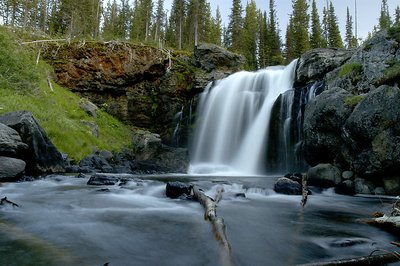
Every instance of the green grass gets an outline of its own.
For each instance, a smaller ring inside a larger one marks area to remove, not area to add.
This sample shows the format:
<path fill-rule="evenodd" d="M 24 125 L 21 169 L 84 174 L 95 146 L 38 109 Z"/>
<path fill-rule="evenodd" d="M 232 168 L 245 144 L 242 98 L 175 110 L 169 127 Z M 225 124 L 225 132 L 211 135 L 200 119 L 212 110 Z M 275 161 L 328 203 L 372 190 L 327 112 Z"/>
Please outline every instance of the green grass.
<path fill-rule="evenodd" d="M 349 75 L 349 74 L 358 75 L 362 73 L 362 66 L 360 63 L 356 62 L 349 62 L 351 63 L 347 63 L 344 65 L 342 67 L 339 71 L 339 77 L 343 77 Z"/>
<path fill-rule="evenodd" d="M 60 151 L 66 153 L 72 158 L 78 161 L 91 153 L 94 149 L 116 151 L 131 145 L 131 130 L 115 118 L 98 109 L 97 119 L 90 116 L 79 107 L 79 97 L 71 92 L 53 83 L 53 93 L 47 83 L 47 78 L 52 69 L 46 64 L 42 62 L 36 65 L 34 53 L 14 43 L 10 34 L 0 27 L 0 114 L 20 110 L 27 110 L 32 112 L 34 116 L 47 133 L 51 140 Z M 95 122 L 99 128 L 99 138 L 93 136 L 89 127 L 82 124 L 81 120 Z"/>
<path fill-rule="evenodd" d="M 345 105 L 352 107 L 356 106 L 362 99 L 364 99 L 365 96 L 363 95 L 356 95 L 354 96 L 349 96 L 345 97 L 344 101 Z"/>

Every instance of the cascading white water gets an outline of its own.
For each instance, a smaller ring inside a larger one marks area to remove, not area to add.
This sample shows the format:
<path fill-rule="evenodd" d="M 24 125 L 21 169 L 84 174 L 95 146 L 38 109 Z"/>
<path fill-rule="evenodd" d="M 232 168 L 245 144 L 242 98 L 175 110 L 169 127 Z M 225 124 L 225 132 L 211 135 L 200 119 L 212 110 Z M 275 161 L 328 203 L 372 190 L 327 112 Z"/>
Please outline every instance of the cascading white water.
<path fill-rule="evenodd" d="M 209 85 L 202 94 L 199 102 L 196 126 L 191 152 L 191 162 L 189 173 L 194 174 L 198 173 L 207 174 L 218 172 L 224 172 L 228 174 L 253 175 L 265 174 L 264 166 L 266 146 L 272 107 L 279 95 L 292 88 L 295 74 L 296 61 L 285 67 L 272 67 L 256 72 L 239 72 L 219 81 L 215 82 L 214 86 Z"/>

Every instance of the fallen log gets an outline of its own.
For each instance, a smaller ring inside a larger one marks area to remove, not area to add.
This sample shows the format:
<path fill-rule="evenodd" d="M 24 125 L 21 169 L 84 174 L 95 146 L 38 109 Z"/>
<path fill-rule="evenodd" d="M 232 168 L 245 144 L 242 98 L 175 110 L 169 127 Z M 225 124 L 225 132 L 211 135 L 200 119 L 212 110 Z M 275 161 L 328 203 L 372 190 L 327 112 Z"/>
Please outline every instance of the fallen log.
<path fill-rule="evenodd" d="M 0 205 L 10 204 L 11 205 L 14 207 L 19 207 L 19 205 L 7 199 L 7 197 L 5 197 L 0 200 Z"/>
<path fill-rule="evenodd" d="M 307 203 L 308 195 L 308 189 L 307 184 L 308 176 L 307 174 L 303 174 L 302 177 L 302 181 L 301 179 L 302 185 L 302 195 L 301 206 L 304 207 L 305 207 L 306 203 Z"/>
<path fill-rule="evenodd" d="M 231 252 L 231 247 L 228 240 L 226 233 L 226 227 L 223 218 L 217 216 L 216 210 L 218 202 L 222 199 L 222 194 L 224 191 L 222 187 L 217 188 L 217 193 L 214 199 L 206 195 L 203 190 L 202 190 L 196 186 L 192 186 L 193 199 L 197 200 L 203 206 L 204 210 L 204 219 L 211 222 L 215 238 L 220 244 L 222 248 L 221 253 L 221 265 L 228 266 L 235 265 Z"/>
<path fill-rule="evenodd" d="M 389 252 L 391 253 L 387 253 L 378 255 L 373 255 L 365 256 L 354 258 L 345 259 L 323 262 L 321 262 L 305 264 L 297 265 L 300 266 L 333 266 L 340 265 L 338 266 L 351 265 L 384 265 L 388 263 L 392 263 L 400 261 L 400 254 L 396 252 Z"/>
<path fill-rule="evenodd" d="M 223 248 L 230 252 L 231 248 L 226 235 L 226 227 L 223 218 L 217 216 L 216 210 L 217 206 L 217 203 L 221 200 L 223 191 L 222 187 L 218 188 L 217 193 L 215 200 L 204 193 L 201 189 L 194 185 L 192 188 L 194 198 L 203 206 L 205 211 L 204 215 L 204 219 L 210 221 L 213 227 L 213 230 L 216 238 Z"/>

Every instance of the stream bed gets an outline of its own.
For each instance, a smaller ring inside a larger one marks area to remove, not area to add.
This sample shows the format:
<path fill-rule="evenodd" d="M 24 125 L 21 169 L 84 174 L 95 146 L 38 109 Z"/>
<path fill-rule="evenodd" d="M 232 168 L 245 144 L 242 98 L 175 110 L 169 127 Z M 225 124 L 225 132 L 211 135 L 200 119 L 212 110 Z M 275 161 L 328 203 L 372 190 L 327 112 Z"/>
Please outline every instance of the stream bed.
<path fill-rule="evenodd" d="M 223 186 L 225 191 L 216 213 L 225 219 L 227 237 L 231 246 L 233 260 L 236 265 L 291 265 L 370 255 L 375 249 L 382 252 L 397 250 L 390 242 L 399 239 L 385 231 L 360 222 L 361 218 L 370 218 L 373 212 L 387 210 L 395 199 L 358 196 L 354 197 L 338 195 L 329 190 L 312 192 L 304 209 L 300 205 L 301 197 L 276 194 L 272 189 L 276 177 L 217 177 L 180 175 L 131 177 L 130 181 L 111 186 L 88 186 L 86 178 L 53 175 L 36 181 L 17 183 L 5 183 L 0 185 L 0 197 L 5 197 L 21 206 L 16 208 L 10 205 L 0 206 L 0 265 L 105 265 L 196 265 L 223 265 L 220 247 L 214 236 L 210 222 L 204 220 L 203 207 L 197 202 L 178 199 L 170 199 L 165 196 L 165 181 L 170 180 L 180 180 L 193 183 L 203 188 L 209 196 L 213 196 L 218 186 Z"/>

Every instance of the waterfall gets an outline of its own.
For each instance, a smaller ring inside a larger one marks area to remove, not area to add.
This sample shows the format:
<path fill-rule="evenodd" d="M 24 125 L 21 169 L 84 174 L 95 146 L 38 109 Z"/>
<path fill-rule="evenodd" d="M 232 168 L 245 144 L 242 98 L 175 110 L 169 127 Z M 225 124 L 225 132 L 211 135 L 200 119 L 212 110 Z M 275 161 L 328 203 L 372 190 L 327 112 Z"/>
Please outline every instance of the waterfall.
<path fill-rule="evenodd" d="M 196 126 L 191 149 L 191 156 L 190 173 L 203 173 L 223 172 L 227 174 L 255 175 L 266 174 L 266 155 L 268 151 L 268 138 L 270 131 L 271 110 L 277 98 L 283 93 L 292 89 L 297 61 L 293 61 L 288 67 L 272 67 L 255 72 L 239 72 L 208 86 L 200 97 L 198 106 Z"/>
<path fill-rule="evenodd" d="M 184 106 L 182 106 L 180 111 L 174 115 L 174 120 L 176 123 L 176 124 L 172 137 L 172 145 L 175 147 L 179 147 L 180 142 L 179 133 L 181 125 L 181 124 L 183 117 L 183 112 Z"/>

